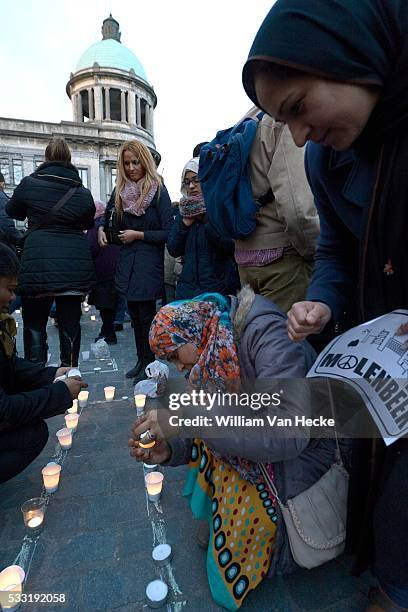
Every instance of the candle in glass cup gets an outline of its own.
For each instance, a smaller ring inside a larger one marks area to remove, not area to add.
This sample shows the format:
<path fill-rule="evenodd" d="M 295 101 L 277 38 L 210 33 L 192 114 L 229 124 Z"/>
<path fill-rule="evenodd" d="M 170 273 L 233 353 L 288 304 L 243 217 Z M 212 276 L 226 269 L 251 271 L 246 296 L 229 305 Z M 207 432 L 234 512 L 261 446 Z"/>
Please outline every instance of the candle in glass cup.
<path fill-rule="evenodd" d="M 95 315 L 91 315 L 90 319 L 93 321 L 96 321 L 96 316 Z"/>
<path fill-rule="evenodd" d="M 66 425 L 67 428 L 71 429 L 72 433 L 76 431 L 78 423 L 79 416 L 76 412 L 76 414 L 69 414 L 65 415 L 65 419 Z"/>
<path fill-rule="evenodd" d="M 60 465 L 54 462 L 50 462 L 42 469 L 42 473 L 44 485 L 46 492 L 51 493 L 55 492 L 58 488 L 59 481 L 60 477 L 61 467 Z"/>
<path fill-rule="evenodd" d="M 74 398 L 72 406 L 66 411 L 70 414 L 76 414 L 78 411 L 78 400 L 75 399 Z"/>
<path fill-rule="evenodd" d="M 23 503 L 21 509 L 23 516 L 24 522 L 30 533 L 35 533 L 39 532 L 43 525 L 45 510 L 46 502 L 46 498 L 33 498 Z"/>
<path fill-rule="evenodd" d="M 85 408 L 87 404 L 89 395 L 89 391 L 85 390 L 83 390 L 79 393 L 78 398 L 78 403 L 80 408 Z"/>
<path fill-rule="evenodd" d="M 145 484 L 147 489 L 148 497 L 150 501 L 156 501 L 160 500 L 162 488 L 164 476 L 161 472 L 151 472 L 145 475 Z"/>
<path fill-rule="evenodd" d="M 22 586 L 24 581 L 25 575 L 24 569 L 17 565 L 12 565 L 0 572 L 0 602 L 2 610 L 7 610 L 7 612 L 12 612 L 17 611 L 21 604 L 17 602 L 18 595 L 21 595 L 22 591 Z M 10 599 L 6 598 L 9 593 Z"/>
<path fill-rule="evenodd" d="M 72 433 L 70 428 L 63 428 L 56 432 L 56 433 L 58 440 L 60 444 L 61 448 L 67 450 L 71 448 L 72 444 Z"/>
<path fill-rule="evenodd" d="M 135 404 L 136 408 L 137 416 L 142 416 L 144 413 L 145 404 L 146 400 L 146 395 L 144 394 L 136 394 L 134 397 Z"/>
<path fill-rule="evenodd" d="M 106 386 L 108 387 L 104 387 L 104 389 L 105 399 L 109 401 L 109 400 L 113 400 L 115 395 L 115 387 L 113 386 Z"/>

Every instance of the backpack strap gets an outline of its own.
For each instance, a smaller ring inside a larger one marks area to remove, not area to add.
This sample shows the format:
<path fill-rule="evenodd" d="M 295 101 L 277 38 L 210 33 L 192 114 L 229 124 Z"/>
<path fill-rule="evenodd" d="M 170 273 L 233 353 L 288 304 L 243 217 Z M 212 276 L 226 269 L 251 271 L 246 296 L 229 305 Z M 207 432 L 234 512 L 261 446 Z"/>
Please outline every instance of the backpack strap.
<path fill-rule="evenodd" d="M 47 224 L 52 220 L 54 216 L 66 203 L 73 195 L 78 188 L 74 187 L 68 190 L 64 195 L 43 218 L 41 221 L 31 228 L 25 233 L 21 239 L 23 241 L 34 231 L 42 227 Z"/>
<path fill-rule="evenodd" d="M 265 114 L 265 112 L 264 111 L 260 111 L 256 116 L 256 120 L 257 118 L 258 122 L 260 122 Z"/>

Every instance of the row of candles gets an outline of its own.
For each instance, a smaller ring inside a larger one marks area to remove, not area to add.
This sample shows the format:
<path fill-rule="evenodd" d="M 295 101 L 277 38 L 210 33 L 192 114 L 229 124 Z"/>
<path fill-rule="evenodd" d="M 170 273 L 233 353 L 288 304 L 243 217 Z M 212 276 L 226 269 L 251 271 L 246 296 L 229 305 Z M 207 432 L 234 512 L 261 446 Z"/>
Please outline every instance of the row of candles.
<path fill-rule="evenodd" d="M 5 597 L 5 593 L 21 594 L 25 575 L 24 569 L 17 565 L 12 565 L 0 572 L 0 608 L 12 612 L 18 608 L 11 600 L 9 604 Z M 88 402 L 89 392 L 83 389 L 79 394 L 65 416 L 66 427 L 57 431 L 56 435 L 62 450 L 69 450 L 72 446 L 72 435 L 77 429 L 79 417 L 78 408 L 85 408 Z M 31 535 L 38 535 L 43 525 L 48 498 L 42 497 L 28 500 L 21 507 L 25 526 Z M 160 500 L 164 476 L 161 472 L 153 471 L 157 466 L 144 465 L 149 472 L 145 475 L 145 484 L 149 500 L 155 502 Z M 45 491 L 49 494 L 54 493 L 58 488 L 62 466 L 55 462 L 50 462 L 42 470 L 42 474 Z M 143 415 L 147 396 L 143 394 L 135 394 L 134 399 L 137 416 Z M 148 590 L 154 602 L 157 587 L 161 593 L 163 588 L 155 583 L 162 581 L 154 581 L 146 588 L 146 595 L 149 601 Z M 115 386 L 108 386 L 104 388 L 105 401 L 113 400 L 115 395 Z M 144 448 L 152 448 L 155 444 L 154 439 L 139 444 Z M 168 549 L 166 548 L 154 554 L 167 558 Z"/>

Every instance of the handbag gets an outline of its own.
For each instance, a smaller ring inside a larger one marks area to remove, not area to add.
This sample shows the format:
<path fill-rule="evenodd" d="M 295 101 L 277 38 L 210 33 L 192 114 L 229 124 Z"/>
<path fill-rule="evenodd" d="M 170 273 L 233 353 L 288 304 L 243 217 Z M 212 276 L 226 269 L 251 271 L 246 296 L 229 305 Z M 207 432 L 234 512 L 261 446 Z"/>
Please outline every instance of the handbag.
<path fill-rule="evenodd" d="M 105 227 L 105 231 L 107 239 L 108 244 L 112 245 L 113 244 L 122 246 L 124 244 L 120 241 L 119 236 L 120 224 L 119 217 L 117 211 L 114 206 L 110 211 L 107 224 Z"/>
<path fill-rule="evenodd" d="M 334 428 L 336 443 L 335 456 L 336 460 L 325 474 L 309 488 L 296 496 L 287 500 L 286 505 L 279 497 L 278 492 L 268 473 L 264 464 L 258 464 L 268 486 L 278 502 L 285 525 L 293 558 L 300 567 L 310 569 L 321 565 L 335 558 L 344 551 L 346 536 L 347 503 L 349 479 L 349 475 L 342 462 L 336 429 Z M 331 408 L 333 413 L 331 390 L 329 384 L 329 396 Z"/>

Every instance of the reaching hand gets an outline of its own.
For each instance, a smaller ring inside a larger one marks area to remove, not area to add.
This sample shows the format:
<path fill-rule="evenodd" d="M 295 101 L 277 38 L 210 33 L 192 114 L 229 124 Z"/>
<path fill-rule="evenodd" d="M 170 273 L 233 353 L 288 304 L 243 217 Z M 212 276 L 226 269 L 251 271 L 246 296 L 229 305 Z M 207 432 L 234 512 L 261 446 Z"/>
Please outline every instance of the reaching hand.
<path fill-rule="evenodd" d="M 70 367 L 61 367 L 56 370 L 54 381 L 55 379 L 64 375 L 73 368 Z"/>
<path fill-rule="evenodd" d="M 302 301 L 294 304 L 287 314 L 288 318 L 287 325 L 289 338 L 293 341 L 300 341 L 305 339 L 308 335 L 320 333 L 332 316 L 331 309 L 324 303 L 308 301 Z"/>
<path fill-rule="evenodd" d="M 157 442 L 154 447 L 148 449 L 144 449 L 140 447 L 138 442 L 132 438 L 127 442 L 130 449 L 130 455 L 138 461 L 142 461 L 147 464 L 162 464 L 170 458 L 171 454 L 171 450 L 169 444 L 164 440 Z"/>
<path fill-rule="evenodd" d="M 82 388 L 84 388 L 88 387 L 88 384 L 79 377 L 77 376 L 73 377 L 67 378 L 62 381 L 68 388 L 70 392 L 73 399 L 77 399 L 78 395 Z"/>

